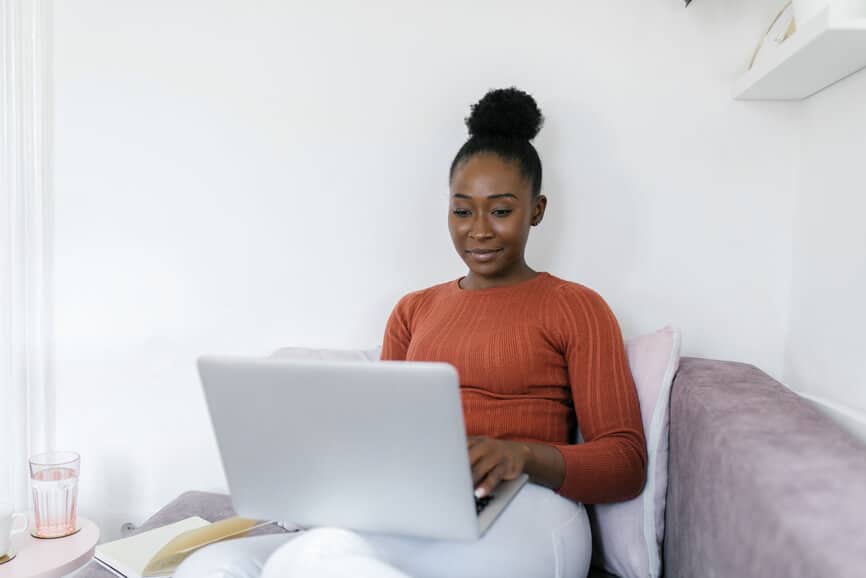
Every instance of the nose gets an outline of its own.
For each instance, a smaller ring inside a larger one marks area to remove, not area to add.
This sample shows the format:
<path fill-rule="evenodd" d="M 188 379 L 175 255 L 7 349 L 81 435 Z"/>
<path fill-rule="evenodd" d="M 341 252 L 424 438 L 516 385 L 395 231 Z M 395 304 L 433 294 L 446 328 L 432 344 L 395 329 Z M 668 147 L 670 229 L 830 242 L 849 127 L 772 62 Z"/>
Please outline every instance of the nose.
<path fill-rule="evenodd" d="M 485 240 L 493 237 L 493 233 L 486 218 L 482 215 L 478 215 L 472 220 L 468 235 L 469 238 L 475 240 Z"/>

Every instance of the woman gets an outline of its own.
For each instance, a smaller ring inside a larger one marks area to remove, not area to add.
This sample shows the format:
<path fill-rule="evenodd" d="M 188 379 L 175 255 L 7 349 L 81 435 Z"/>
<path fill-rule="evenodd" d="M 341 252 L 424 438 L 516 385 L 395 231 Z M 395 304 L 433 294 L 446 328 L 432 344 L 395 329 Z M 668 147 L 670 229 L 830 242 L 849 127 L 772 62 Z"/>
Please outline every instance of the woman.
<path fill-rule="evenodd" d="M 177 576 L 201 576 L 219 567 L 218 576 L 256 575 L 263 560 L 262 578 L 294 576 L 471 577 L 586 577 L 591 555 L 591 534 L 583 503 L 623 501 L 638 495 L 644 485 L 647 457 L 637 397 L 617 320 L 599 295 L 585 287 L 530 268 L 524 257 L 530 229 L 542 221 L 548 200 L 541 193 L 542 164 L 531 142 L 544 120 L 532 97 L 514 88 L 490 91 L 473 109 L 467 124 L 471 135 L 451 164 L 449 228 L 454 246 L 469 270 L 462 278 L 405 295 L 397 304 L 387 323 L 381 359 L 449 362 L 458 369 L 472 471 L 478 497 L 492 493 L 500 481 L 528 473 L 530 481 L 479 542 L 466 543 L 377 536 L 325 528 L 313 529 L 295 538 L 271 536 L 216 545 L 189 559 Z M 578 423 L 585 443 L 573 444 Z"/>

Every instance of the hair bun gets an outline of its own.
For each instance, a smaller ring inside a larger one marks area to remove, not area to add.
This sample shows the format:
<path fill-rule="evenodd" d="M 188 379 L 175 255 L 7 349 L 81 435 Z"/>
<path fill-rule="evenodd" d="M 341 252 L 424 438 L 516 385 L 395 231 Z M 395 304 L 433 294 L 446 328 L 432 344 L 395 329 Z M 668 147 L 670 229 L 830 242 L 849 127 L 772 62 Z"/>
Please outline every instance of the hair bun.
<path fill-rule="evenodd" d="M 490 90 L 479 102 L 471 107 L 471 115 L 465 120 L 471 137 L 517 139 L 529 141 L 537 135 L 543 124 L 544 119 L 533 97 L 514 87 L 509 88 Z"/>

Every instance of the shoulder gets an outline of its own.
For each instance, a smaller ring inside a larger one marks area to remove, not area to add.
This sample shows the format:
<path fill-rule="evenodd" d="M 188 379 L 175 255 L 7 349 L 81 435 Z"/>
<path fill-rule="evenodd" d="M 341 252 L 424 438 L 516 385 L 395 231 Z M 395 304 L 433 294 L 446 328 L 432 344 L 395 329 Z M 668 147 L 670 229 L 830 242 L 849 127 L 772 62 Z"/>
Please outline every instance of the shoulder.
<path fill-rule="evenodd" d="M 606 302 L 598 292 L 588 286 L 549 275 L 549 279 L 548 286 L 555 299 L 562 305 L 566 305 L 572 307 L 578 306 L 590 309 L 610 310 Z"/>
<path fill-rule="evenodd" d="M 550 321 L 559 333 L 564 334 L 585 333 L 589 331 L 606 333 L 619 332 L 619 325 L 615 315 L 605 299 L 595 290 L 582 284 L 553 277 L 550 280 L 550 301 L 553 305 L 555 314 Z"/>
<path fill-rule="evenodd" d="M 409 318 L 413 317 L 419 310 L 427 307 L 449 290 L 450 286 L 455 281 L 450 281 L 410 292 L 402 296 L 394 307 L 394 313 L 402 317 Z"/>

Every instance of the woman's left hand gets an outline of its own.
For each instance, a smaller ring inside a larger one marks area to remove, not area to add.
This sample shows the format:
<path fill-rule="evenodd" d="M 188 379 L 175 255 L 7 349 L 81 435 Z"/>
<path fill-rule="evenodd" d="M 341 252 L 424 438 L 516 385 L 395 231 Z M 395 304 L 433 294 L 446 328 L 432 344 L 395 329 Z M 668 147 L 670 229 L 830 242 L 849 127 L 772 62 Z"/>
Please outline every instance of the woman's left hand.
<path fill-rule="evenodd" d="M 522 443 L 479 436 L 468 436 L 467 442 L 476 496 L 480 498 L 491 494 L 501 480 L 512 480 L 524 473 L 531 451 L 527 445 Z"/>

